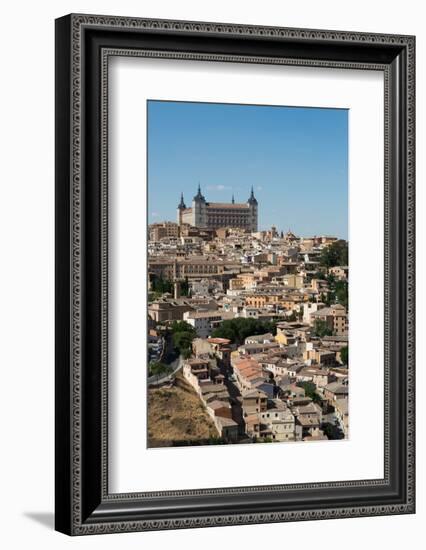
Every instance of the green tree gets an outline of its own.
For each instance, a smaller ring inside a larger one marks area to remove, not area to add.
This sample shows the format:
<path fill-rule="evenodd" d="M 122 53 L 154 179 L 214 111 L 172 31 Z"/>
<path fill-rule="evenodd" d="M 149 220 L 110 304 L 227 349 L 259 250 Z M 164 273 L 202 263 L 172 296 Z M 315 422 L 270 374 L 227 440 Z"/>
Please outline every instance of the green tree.
<path fill-rule="evenodd" d="M 153 275 L 151 279 L 151 289 L 153 292 L 158 294 L 171 293 L 173 292 L 173 283 L 170 281 L 159 276 L 155 275 Z"/>
<path fill-rule="evenodd" d="M 321 400 L 319 396 L 316 392 L 316 387 L 314 383 L 310 382 L 299 382 L 295 385 L 302 388 L 305 390 L 305 396 L 310 398 L 316 403 L 321 403 Z"/>
<path fill-rule="evenodd" d="M 328 283 L 328 287 L 329 289 L 327 295 L 323 293 L 321 296 L 321 300 L 328 306 L 338 303 L 344 306 L 347 311 L 348 307 L 348 282 L 346 281 L 337 280 L 333 274 L 329 274 L 326 279 Z"/>
<path fill-rule="evenodd" d="M 266 322 L 251 318 L 237 318 L 223 321 L 220 326 L 215 329 L 212 334 L 213 337 L 225 338 L 230 340 L 240 346 L 248 336 L 258 335 L 270 332 L 275 334 L 276 323 L 272 321 Z"/>
<path fill-rule="evenodd" d="M 195 336 L 194 332 L 181 331 L 173 334 L 173 342 L 174 346 L 184 358 L 188 358 L 191 354 L 192 346 L 192 342 Z"/>
<path fill-rule="evenodd" d="M 194 327 L 190 324 L 185 321 L 174 321 L 171 326 L 171 331 L 173 335 L 182 332 L 190 333 L 194 335 L 195 338 L 196 334 L 196 331 Z"/>
<path fill-rule="evenodd" d="M 181 348 L 180 351 L 184 359 L 188 359 L 191 357 L 192 353 L 192 348 L 190 347 L 184 347 L 186 348 Z"/>
<path fill-rule="evenodd" d="M 344 365 L 348 365 L 349 363 L 349 350 L 348 346 L 346 346 L 342 348 L 340 352 L 341 360 Z"/>
<path fill-rule="evenodd" d="M 155 375 L 159 376 L 167 373 L 171 373 L 172 372 L 172 368 L 168 365 L 164 364 L 160 362 L 154 362 L 149 364 L 149 371 L 150 375 Z"/>
<path fill-rule="evenodd" d="M 322 249 L 320 257 L 320 265 L 324 267 L 328 268 L 340 265 L 348 265 L 348 245 L 347 241 L 343 240 L 337 240 Z"/>
<path fill-rule="evenodd" d="M 322 423 L 321 428 L 328 439 L 333 440 L 343 439 L 344 435 L 340 429 L 330 423 Z"/>
<path fill-rule="evenodd" d="M 348 283 L 345 281 L 337 281 L 334 286 L 335 298 L 337 302 L 338 303 L 342 305 L 347 309 L 348 309 Z"/>
<path fill-rule="evenodd" d="M 321 338 L 324 336 L 328 336 L 332 335 L 332 330 L 330 329 L 325 321 L 321 319 L 317 319 L 314 321 L 313 330 L 315 335 Z"/>
<path fill-rule="evenodd" d="M 336 302 L 336 297 L 334 291 L 330 290 L 325 296 L 324 303 L 328 306 L 330 306 Z"/>
<path fill-rule="evenodd" d="M 329 273 L 326 277 L 326 280 L 330 288 L 334 288 L 336 281 L 335 275 L 333 273 Z"/>
<path fill-rule="evenodd" d="M 189 294 L 189 284 L 188 279 L 186 276 L 185 280 L 180 283 L 180 292 L 181 296 L 188 296 Z"/>
<path fill-rule="evenodd" d="M 190 357 L 192 353 L 192 342 L 196 335 L 196 331 L 194 327 L 185 321 L 174 321 L 171 326 L 171 330 L 172 334 L 173 344 L 176 350 L 186 359 Z"/>

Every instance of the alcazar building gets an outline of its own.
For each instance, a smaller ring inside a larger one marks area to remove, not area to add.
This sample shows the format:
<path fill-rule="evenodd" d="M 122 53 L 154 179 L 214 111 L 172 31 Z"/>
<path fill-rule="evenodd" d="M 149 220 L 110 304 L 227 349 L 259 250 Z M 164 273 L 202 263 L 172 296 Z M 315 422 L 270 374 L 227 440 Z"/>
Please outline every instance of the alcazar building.
<path fill-rule="evenodd" d="M 244 203 L 235 203 L 233 196 L 231 203 L 217 203 L 207 202 L 201 192 L 200 186 L 198 186 L 198 191 L 192 201 L 192 206 L 187 208 L 182 193 L 180 202 L 177 209 L 177 221 L 179 225 L 186 224 L 197 227 L 210 229 L 227 228 L 241 228 L 253 232 L 257 231 L 258 225 L 258 203 L 256 199 L 252 187 L 249 199 Z"/>

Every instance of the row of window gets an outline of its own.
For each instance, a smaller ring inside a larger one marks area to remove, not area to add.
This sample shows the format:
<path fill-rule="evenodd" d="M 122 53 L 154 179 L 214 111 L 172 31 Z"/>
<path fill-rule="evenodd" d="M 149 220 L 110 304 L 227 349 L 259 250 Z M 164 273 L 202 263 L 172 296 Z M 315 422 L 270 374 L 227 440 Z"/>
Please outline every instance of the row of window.
<path fill-rule="evenodd" d="M 215 274 L 219 272 L 218 268 L 219 267 L 214 265 L 210 265 L 208 266 L 185 266 L 181 271 L 183 275 L 187 273 L 194 273 L 201 274 L 206 273 L 211 274 L 211 273 Z"/>

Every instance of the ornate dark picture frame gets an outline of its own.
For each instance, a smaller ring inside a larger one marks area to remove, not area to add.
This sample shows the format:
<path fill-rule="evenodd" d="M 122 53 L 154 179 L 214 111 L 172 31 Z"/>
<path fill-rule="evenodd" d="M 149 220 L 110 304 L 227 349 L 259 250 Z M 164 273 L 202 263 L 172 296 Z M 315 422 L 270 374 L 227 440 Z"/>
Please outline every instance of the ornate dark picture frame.
<path fill-rule="evenodd" d="M 84 15 L 69 15 L 56 20 L 56 530 L 74 535 L 256 523 L 414 513 L 414 166 L 415 98 L 414 94 L 415 40 L 413 36 L 405 36 L 208 23 Z M 108 366 L 107 335 L 107 195 L 108 191 L 107 148 L 108 99 L 107 94 L 108 57 L 115 55 L 138 56 L 201 60 L 365 69 L 383 71 L 385 84 L 385 195 L 385 385 L 384 479 L 375 480 L 265 486 L 235 487 L 149 493 L 113 494 L 108 493 L 107 444 Z"/>

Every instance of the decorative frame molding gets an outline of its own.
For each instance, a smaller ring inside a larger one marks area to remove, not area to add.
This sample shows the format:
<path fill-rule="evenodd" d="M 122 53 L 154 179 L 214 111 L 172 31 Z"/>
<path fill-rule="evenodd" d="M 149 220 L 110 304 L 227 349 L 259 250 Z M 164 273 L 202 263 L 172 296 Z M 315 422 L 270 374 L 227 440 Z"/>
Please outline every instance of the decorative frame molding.
<path fill-rule="evenodd" d="M 314 30 L 84 15 L 70 15 L 56 21 L 56 319 L 56 529 L 74 535 L 256 523 L 413 513 L 414 507 L 414 190 L 415 77 L 415 37 Z M 115 55 L 182 59 L 363 69 L 384 71 L 385 81 L 385 429 L 385 474 L 383 480 L 372 480 L 148 493 L 108 494 L 107 442 L 108 366 L 107 340 L 108 300 L 108 215 L 107 125 L 108 121 L 108 58 Z M 177 497 L 187 499 L 187 509 L 174 506 Z"/>

